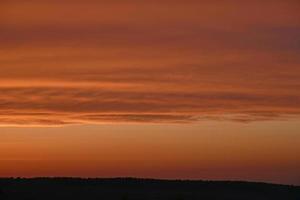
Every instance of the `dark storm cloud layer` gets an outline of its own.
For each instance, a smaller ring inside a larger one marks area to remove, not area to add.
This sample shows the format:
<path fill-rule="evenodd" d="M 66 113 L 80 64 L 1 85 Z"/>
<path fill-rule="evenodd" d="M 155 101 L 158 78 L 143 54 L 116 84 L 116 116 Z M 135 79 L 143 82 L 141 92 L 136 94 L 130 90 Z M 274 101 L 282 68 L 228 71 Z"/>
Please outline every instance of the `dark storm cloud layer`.
<path fill-rule="evenodd" d="M 1 2 L 0 29 L 0 125 L 52 125 L 113 122 L 192 122 L 204 119 L 245 121 L 281 119 L 296 117 L 300 114 L 300 57 L 300 16 L 297 10 L 300 4 L 296 1 L 255 1 L 242 2 L 238 1 L 184 1 L 71 1 L 28 1 L 15 0 Z"/>

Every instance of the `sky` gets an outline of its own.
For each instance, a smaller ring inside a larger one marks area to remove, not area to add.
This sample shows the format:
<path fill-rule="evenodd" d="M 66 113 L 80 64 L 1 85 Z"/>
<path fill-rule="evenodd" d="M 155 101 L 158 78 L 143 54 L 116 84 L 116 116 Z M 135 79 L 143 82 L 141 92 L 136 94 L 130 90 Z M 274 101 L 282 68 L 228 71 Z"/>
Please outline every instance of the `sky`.
<path fill-rule="evenodd" d="M 210 0 L 162 0 L 158 1 L 124 0 L 1 0 L 0 5 L 0 176 L 25 176 L 64 176 L 105 177 L 128 176 L 180 179 L 220 179 L 262 181 L 300 185 L 300 157 L 300 100 L 300 3 L 296 0 L 258 0 L 246 1 L 228 0 L 224 1 Z"/>

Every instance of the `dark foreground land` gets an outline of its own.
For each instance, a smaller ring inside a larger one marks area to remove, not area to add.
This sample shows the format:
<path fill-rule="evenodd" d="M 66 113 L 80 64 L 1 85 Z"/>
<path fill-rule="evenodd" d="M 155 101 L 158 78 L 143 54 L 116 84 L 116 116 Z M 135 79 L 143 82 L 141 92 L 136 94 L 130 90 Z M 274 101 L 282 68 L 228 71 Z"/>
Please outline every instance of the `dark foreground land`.
<path fill-rule="evenodd" d="M 279 185 L 261 183 L 239 182 L 232 182 L 222 181 L 218 182 L 212 181 L 178 181 L 156 180 L 124 178 L 108 179 L 88 179 L 66 178 L 36 178 L 34 179 L 0 179 L 0 200 L 278 200 L 300 200 L 300 187 Z"/>

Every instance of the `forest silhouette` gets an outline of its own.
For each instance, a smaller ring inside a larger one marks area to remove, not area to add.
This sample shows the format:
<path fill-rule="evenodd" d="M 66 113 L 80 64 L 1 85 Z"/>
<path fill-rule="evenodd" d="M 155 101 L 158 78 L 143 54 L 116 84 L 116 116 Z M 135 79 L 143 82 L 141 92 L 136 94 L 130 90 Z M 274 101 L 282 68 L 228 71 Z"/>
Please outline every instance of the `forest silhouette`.
<path fill-rule="evenodd" d="M 293 186 L 248 182 L 220 181 L 192 181 L 170 180 L 139 179 L 129 178 L 99 179 L 63 178 L 36 178 L 32 179 L 14 178 L 2 178 L 0 181 L 0 200 L 36 200 L 40 199 L 47 200 L 58 200 L 62 199 L 79 200 L 165 200 L 245 200 L 300 200 L 300 186 Z"/>

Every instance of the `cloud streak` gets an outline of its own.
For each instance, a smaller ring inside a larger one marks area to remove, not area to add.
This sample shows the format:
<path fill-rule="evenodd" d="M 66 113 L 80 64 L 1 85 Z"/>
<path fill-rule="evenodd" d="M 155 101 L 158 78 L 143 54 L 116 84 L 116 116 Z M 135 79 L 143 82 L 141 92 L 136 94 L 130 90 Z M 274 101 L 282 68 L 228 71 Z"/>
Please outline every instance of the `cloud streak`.
<path fill-rule="evenodd" d="M 85 3 L 78 1 L 71 4 L 67 1 L 13 1 L 2 2 L 4 10 L 0 22 L 0 126 L 62 125 L 73 124 L 129 122 L 140 123 L 190 123 L 208 119 L 213 120 L 231 120 L 243 122 L 259 120 L 288 119 L 300 115 L 300 61 L 299 57 L 300 45 L 300 16 L 296 10 L 300 4 L 295 1 L 276 1 L 271 5 L 261 1 L 252 1 L 245 4 L 229 1 L 225 4 L 221 2 L 195 1 L 184 2 L 180 1 L 141 2 L 137 1 L 89 1 Z"/>
<path fill-rule="evenodd" d="M 222 91 L 216 92 L 203 91 L 198 93 L 193 92 L 160 92 L 138 91 L 115 88 L 106 88 L 102 89 L 94 88 L 48 88 L 31 88 L 1 88 L 0 105 L 1 114 L 0 118 L 1 124 L 13 124 L 17 125 L 30 124 L 43 124 L 47 125 L 58 124 L 74 124 L 93 123 L 116 122 L 145 122 L 182 123 L 193 122 L 206 119 L 229 120 L 244 121 L 276 119 L 300 114 L 300 96 L 261 94 L 252 94 L 245 92 L 226 92 Z"/>

